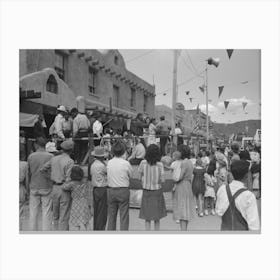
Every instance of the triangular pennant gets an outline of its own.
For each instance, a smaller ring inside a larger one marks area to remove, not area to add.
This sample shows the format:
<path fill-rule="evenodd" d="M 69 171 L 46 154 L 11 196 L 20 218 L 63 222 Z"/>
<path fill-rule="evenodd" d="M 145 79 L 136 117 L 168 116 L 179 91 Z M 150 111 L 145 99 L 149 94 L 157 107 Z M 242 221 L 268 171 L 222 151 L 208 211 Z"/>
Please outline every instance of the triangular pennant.
<path fill-rule="evenodd" d="M 233 51 L 233 49 L 228 49 L 226 50 L 229 58 L 230 59 L 232 55 Z"/>
<path fill-rule="evenodd" d="M 219 93 L 218 97 L 220 98 L 221 95 L 223 91 L 224 87 L 225 86 L 219 86 L 218 89 L 219 89 Z"/>
<path fill-rule="evenodd" d="M 189 98 L 190 102 L 192 103 L 193 98 Z"/>
<path fill-rule="evenodd" d="M 166 93 L 163 93 L 164 96 L 166 96 Z"/>
<path fill-rule="evenodd" d="M 244 110 L 247 104 L 247 102 L 242 102 L 242 104 L 243 110 Z"/>
<path fill-rule="evenodd" d="M 225 110 L 226 108 L 227 110 L 229 103 L 229 101 L 224 101 Z"/>
<path fill-rule="evenodd" d="M 204 92 L 204 85 L 203 85 L 199 87 L 200 90 L 203 94 Z"/>
<path fill-rule="evenodd" d="M 190 91 L 186 91 L 186 95 L 189 95 Z"/>

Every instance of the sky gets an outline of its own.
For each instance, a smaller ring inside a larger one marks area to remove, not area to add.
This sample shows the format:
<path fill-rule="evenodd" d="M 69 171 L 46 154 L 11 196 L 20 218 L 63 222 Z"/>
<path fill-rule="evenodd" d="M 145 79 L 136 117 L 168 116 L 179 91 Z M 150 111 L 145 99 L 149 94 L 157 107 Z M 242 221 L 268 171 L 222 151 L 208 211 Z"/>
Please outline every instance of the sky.
<path fill-rule="evenodd" d="M 198 89 L 205 83 L 205 74 L 206 60 L 210 57 L 221 59 L 218 68 L 212 65 L 208 65 L 208 92 L 209 106 L 208 104 L 209 115 L 212 121 L 220 123 L 232 123 L 245 120 L 254 119 L 260 119 L 261 104 L 260 81 L 261 76 L 260 67 L 260 50 L 244 50 L 238 49 L 234 50 L 230 60 L 225 49 L 220 49 L 206 50 L 200 49 L 193 49 L 187 50 L 180 50 L 177 74 L 178 94 L 177 101 L 183 104 L 186 110 L 196 108 L 198 104 L 202 112 L 206 112 L 206 96 Z M 151 84 L 155 84 L 156 96 L 155 103 L 158 105 L 164 104 L 171 107 L 172 101 L 173 59 L 173 51 L 166 49 L 146 49 L 138 50 L 134 49 L 132 50 L 119 50 L 125 60 L 126 68 Z M 218 98 L 218 86 L 225 86 L 220 98 Z M 229 101 L 227 111 L 224 106 L 224 101 Z M 243 111 L 242 102 L 248 102 Z M 190 91 L 189 96 L 186 95 L 186 91 Z M 193 98 L 191 103 L 189 98 Z"/>

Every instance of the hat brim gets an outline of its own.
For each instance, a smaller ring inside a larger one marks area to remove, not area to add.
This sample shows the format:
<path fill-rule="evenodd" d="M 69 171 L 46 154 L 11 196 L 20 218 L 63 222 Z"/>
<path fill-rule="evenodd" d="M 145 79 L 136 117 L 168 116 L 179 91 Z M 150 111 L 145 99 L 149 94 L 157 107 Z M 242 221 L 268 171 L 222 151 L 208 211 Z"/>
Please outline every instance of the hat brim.
<path fill-rule="evenodd" d="M 90 154 L 95 157 L 105 157 L 105 153 L 103 154 L 98 155 L 93 152 Z"/>

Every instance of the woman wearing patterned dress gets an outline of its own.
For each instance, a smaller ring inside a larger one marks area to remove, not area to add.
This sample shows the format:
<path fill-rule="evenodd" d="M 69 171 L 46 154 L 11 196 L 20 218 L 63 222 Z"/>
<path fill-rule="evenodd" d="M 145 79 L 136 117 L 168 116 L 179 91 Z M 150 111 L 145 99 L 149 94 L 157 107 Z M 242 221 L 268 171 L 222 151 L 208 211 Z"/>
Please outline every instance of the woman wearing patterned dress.
<path fill-rule="evenodd" d="M 181 154 L 181 158 L 183 161 L 181 167 L 181 171 L 179 179 L 175 184 L 175 190 L 173 196 L 173 216 L 175 221 L 180 220 L 180 226 L 181 230 L 187 230 L 187 226 L 189 221 L 193 219 L 195 215 L 195 202 L 193 196 L 191 183 L 193 171 L 193 163 L 189 160 L 190 156 L 190 150 L 188 146 L 184 145 L 179 145 L 178 150 Z"/>
<path fill-rule="evenodd" d="M 72 202 L 71 207 L 69 225 L 69 231 L 86 231 L 89 227 L 89 222 L 91 218 L 91 208 L 92 208 L 89 197 L 93 197 L 92 196 L 90 188 L 86 183 L 82 182 L 84 175 L 83 170 L 78 166 L 74 166 L 71 171 L 71 182 L 64 184 L 63 189 L 67 191 L 71 191 Z"/>
<path fill-rule="evenodd" d="M 160 162 L 160 151 L 158 146 L 152 143 L 147 149 L 145 159 L 140 163 L 139 170 L 140 175 L 142 179 L 143 189 L 143 193 L 141 205 L 139 218 L 144 219 L 145 221 L 145 226 L 146 230 L 151 230 L 151 221 L 154 221 L 155 230 L 160 230 L 160 219 L 167 216 L 165 202 L 162 189 L 162 184 L 164 181 L 164 168 L 162 162 Z"/>

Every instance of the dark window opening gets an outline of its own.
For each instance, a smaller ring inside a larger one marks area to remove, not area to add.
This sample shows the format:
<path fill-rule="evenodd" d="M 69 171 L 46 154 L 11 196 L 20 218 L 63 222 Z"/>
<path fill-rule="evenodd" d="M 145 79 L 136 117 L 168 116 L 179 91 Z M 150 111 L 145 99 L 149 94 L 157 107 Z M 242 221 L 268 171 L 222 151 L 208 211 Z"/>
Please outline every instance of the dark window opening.
<path fill-rule="evenodd" d="M 58 85 L 56 80 L 54 76 L 55 75 L 50 75 L 47 81 L 46 88 L 47 91 L 57 94 L 58 92 Z"/>
<path fill-rule="evenodd" d="M 144 95 L 144 102 L 143 111 L 146 112 L 147 111 L 148 97 L 149 96 Z"/>
<path fill-rule="evenodd" d="M 113 106 L 118 107 L 119 107 L 119 87 L 114 85 L 113 88 Z"/>
<path fill-rule="evenodd" d="M 131 96 L 130 103 L 130 107 L 134 107 L 132 108 L 136 107 L 136 92 L 135 88 L 131 88 Z"/>
<path fill-rule="evenodd" d="M 60 79 L 64 80 L 65 82 L 65 55 L 64 55 L 61 53 L 56 51 L 55 54 L 55 70 L 57 73 Z"/>
<path fill-rule="evenodd" d="M 96 72 L 93 68 L 89 67 L 89 74 L 88 72 L 89 78 L 88 84 L 89 92 L 92 94 L 96 94 Z"/>

